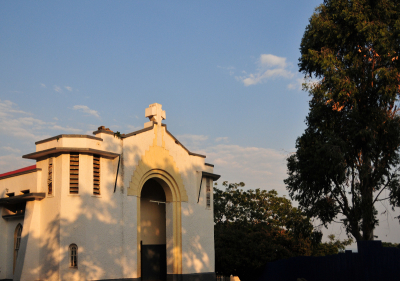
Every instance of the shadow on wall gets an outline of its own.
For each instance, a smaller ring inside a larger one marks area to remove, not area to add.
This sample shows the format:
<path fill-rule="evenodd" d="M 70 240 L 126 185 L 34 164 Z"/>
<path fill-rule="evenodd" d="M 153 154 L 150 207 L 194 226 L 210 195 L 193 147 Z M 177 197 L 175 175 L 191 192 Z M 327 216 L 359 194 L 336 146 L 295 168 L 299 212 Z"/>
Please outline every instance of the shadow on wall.
<path fill-rule="evenodd" d="M 187 179 L 191 181 L 191 189 L 184 183 L 189 202 L 182 202 L 181 206 L 182 220 L 182 264 L 185 269 L 197 273 L 214 271 L 214 266 L 204 246 L 210 246 L 210 244 L 214 250 L 214 235 L 210 235 L 214 230 L 214 225 L 213 210 L 211 209 L 204 212 L 205 206 L 205 198 L 200 197 L 200 204 L 197 203 L 199 189 L 200 183 L 200 179 L 194 171 L 202 171 L 203 168 L 199 165 L 193 164 L 189 164 L 185 170 L 179 170 L 182 179 Z M 174 164 L 170 162 L 170 159 L 164 159 L 165 165 L 170 166 Z M 170 249 L 170 256 L 174 250 L 171 244 L 166 247 Z M 168 240 L 167 243 L 172 243 L 172 240 Z M 171 266 L 172 261 L 168 261 L 169 265 Z M 192 218 L 195 213 L 196 215 L 195 219 Z M 208 270 L 211 266 L 213 270 Z"/>

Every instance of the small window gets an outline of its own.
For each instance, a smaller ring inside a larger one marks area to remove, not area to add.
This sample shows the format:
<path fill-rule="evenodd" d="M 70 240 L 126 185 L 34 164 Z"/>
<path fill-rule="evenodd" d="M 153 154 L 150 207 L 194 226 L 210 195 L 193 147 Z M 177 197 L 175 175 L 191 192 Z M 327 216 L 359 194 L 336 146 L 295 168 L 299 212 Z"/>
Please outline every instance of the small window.
<path fill-rule="evenodd" d="M 206 205 L 207 209 L 210 209 L 211 207 L 211 180 L 212 179 L 208 178 L 206 180 Z"/>
<path fill-rule="evenodd" d="M 14 238 L 14 255 L 13 268 L 13 272 L 14 274 L 17 258 L 20 247 L 21 239 L 22 229 L 22 225 L 20 224 L 18 224 L 15 231 Z"/>
<path fill-rule="evenodd" d="M 47 181 L 48 191 L 48 195 L 52 195 L 53 193 L 53 159 L 51 158 L 49 158 L 48 167 L 48 177 Z"/>
<path fill-rule="evenodd" d="M 79 154 L 77 153 L 71 153 L 70 156 L 70 194 L 78 194 L 79 192 Z"/>
<path fill-rule="evenodd" d="M 77 268 L 78 266 L 78 248 L 76 244 L 71 244 L 69 247 L 69 266 L 73 268 Z"/>
<path fill-rule="evenodd" d="M 93 155 L 93 195 L 100 195 L 100 156 L 96 155 Z"/>

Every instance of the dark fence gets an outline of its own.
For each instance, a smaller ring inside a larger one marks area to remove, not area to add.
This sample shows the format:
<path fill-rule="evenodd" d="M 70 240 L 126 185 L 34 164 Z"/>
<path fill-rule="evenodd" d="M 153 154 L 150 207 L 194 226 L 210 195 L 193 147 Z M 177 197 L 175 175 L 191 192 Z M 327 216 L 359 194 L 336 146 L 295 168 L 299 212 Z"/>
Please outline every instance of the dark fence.
<path fill-rule="evenodd" d="M 272 262 L 267 264 L 259 281 L 296 281 L 302 278 L 308 281 L 329 281 L 333 280 L 350 281 L 379 281 L 383 280 L 387 281 L 396 280 L 400 280 L 400 249 L 396 248 L 382 247 L 381 241 L 361 241 L 357 243 L 359 253 L 353 253 L 349 251 L 335 255 L 320 257 L 298 257 Z"/>

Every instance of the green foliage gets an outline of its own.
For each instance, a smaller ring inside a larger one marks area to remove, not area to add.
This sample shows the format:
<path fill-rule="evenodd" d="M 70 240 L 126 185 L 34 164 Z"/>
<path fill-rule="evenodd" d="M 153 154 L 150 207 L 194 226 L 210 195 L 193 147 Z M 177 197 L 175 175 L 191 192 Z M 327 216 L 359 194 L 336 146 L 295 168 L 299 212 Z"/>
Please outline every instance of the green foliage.
<path fill-rule="evenodd" d="M 400 248 L 400 244 L 399 243 L 383 242 L 382 241 L 382 246 L 385 247 L 391 247 Z"/>
<path fill-rule="evenodd" d="M 244 186 L 244 182 L 229 184 L 225 181 L 223 184 L 226 188 L 225 192 L 214 187 L 214 222 L 217 224 L 227 222 L 234 223 L 238 225 L 242 224 L 246 225 L 250 224 L 254 225 L 262 223 L 271 226 L 285 229 L 297 235 L 309 236 L 314 235 L 313 230 L 313 226 L 308 218 L 299 210 L 292 206 L 290 199 L 282 197 L 278 197 L 276 190 L 267 191 L 258 189 L 245 191 L 238 188 Z M 320 237 L 312 237 L 315 241 L 319 242 Z"/>
<path fill-rule="evenodd" d="M 288 177 L 285 181 L 291 198 L 296 200 L 308 216 L 319 218 L 325 226 L 335 220 L 340 219 L 348 232 L 357 240 L 373 240 L 373 228 L 378 225 L 377 212 L 374 205 L 381 200 L 389 200 L 393 206 L 399 206 L 400 198 L 399 170 L 400 120 L 396 104 L 399 94 L 400 70 L 400 5 L 398 1 L 382 0 L 378 1 L 360 0 L 325 0 L 323 4 L 316 9 L 304 34 L 301 44 L 300 71 L 306 75 L 320 79 L 318 83 L 311 83 L 305 86 L 311 97 L 309 114 L 306 119 L 307 128 L 305 132 L 296 142 L 296 153 L 288 158 Z M 387 198 L 382 198 L 383 192 L 387 190 Z"/>
<path fill-rule="evenodd" d="M 343 241 L 337 240 L 335 240 L 335 235 L 332 234 L 328 236 L 328 237 L 330 241 L 326 243 L 321 243 L 315 246 L 313 250 L 313 256 L 321 256 L 332 255 L 337 254 L 341 252 L 344 252 L 346 246 L 350 246 L 353 242 L 354 241 L 350 238 Z"/>
<path fill-rule="evenodd" d="M 333 236 L 330 243 L 320 243 L 322 236 L 321 232 L 315 231 L 311 222 L 301 211 L 291 205 L 290 199 L 278 196 L 275 190 L 268 191 L 259 189 L 245 191 L 239 188 L 244 187 L 244 183 L 236 183 L 230 184 L 224 182 L 225 192 L 214 187 L 214 214 L 215 228 L 214 235 L 215 239 L 216 273 L 224 275 L 238 275 L 241 281 L 255 280 L 267 262 L 296 256 L 325 255 L 338 253 L 348 242 L 335 241 Z"/>

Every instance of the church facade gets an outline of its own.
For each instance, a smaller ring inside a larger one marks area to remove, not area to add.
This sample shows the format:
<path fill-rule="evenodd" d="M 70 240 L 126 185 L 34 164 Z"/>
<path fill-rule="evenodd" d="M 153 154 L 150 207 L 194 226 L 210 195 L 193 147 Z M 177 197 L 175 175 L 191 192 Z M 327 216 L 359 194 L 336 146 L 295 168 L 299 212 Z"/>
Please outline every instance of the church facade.
<path fill-rule="evenodd" d="M 159 104 L 151 104 L 144 114 L 150 119 L 141 130 L 126 135 L 101 127 L 91 135 L 60 135 L 36 142 L 36 151 L 22 157 L 36 161 L 35 165 L 0 175 L 0 235 L 3 241 L 0 245 L 0 280 L 20 280 L 24 281 L 43 280 L 158 280 L 201 281 L 215 280 L 214 265 L 214 232 L 212 194 L 213 182 L 220 177 L 213 173 L 214 166 L 205 162 L 205 156 L 189 151 L 170 133 L 162 122 L 166 115 Z"/>

